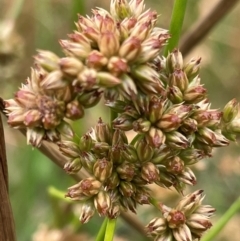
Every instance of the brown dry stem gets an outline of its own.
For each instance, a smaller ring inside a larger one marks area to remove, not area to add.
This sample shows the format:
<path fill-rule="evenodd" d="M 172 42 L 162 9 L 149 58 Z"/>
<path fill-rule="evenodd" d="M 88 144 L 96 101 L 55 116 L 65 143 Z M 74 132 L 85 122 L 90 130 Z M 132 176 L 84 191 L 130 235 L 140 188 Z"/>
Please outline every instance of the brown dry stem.
<path fill-rule="evenodd" d="M 227 15 L 230 10 L 232 9 L 235 4 L 239 2 L 238 0 L 222 0 L 217 4 L 216 4 L 205 18 L 201 19 L 200 19 L 193 25 L 189 31 L 184 34 L 182 38 L 180 43 L 180 47 L 179 47 L 183 55 L 187 55 L 194 47 L 198 45 L 198 44 L 220 21 L 223 17 Z"/>

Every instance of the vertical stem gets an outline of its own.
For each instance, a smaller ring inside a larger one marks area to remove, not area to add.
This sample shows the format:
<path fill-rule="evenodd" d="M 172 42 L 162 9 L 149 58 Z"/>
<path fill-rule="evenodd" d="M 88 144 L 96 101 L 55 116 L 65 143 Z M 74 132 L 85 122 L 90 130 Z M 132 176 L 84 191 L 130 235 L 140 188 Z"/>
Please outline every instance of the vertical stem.
<path fill-rule="evenodd" d="M 14 21 L 15 21 L 21 12 L 22 8 L 24 4 L 24 0 L 15 0 L 12 4 L 11 8 L 10 9 L 7 14 L 7 19 Z"/>
<path fill-rule="evenodd" d="M 178 44 L 180 37 L 182 27 L 187 4 L 187 0 L 175 0 L 174 4 L 171 18 L 170 29 L 169 31 L 171 35 L 169 42 L 164 51 L 164 56 L 167 56 L 169 51 L 170 53 L 174 48 L 178 46 Z"/>
<path fill-rule="evenodd" d="M 8 187 L 8 171 L 7 162 L 6 151 L 4 135 L 4 131 L 1 116 L 0 114 L 0 240 L 8 240 L 15 241 L 16 239 L 14 223 L 14 219 L 9 198 Z"/>
<path fill-rule="evenodd" d="M 85 5 L 85 1 L 83 0 L 72 0 L 72 19 L 74 23 L 77 19 L 77 14 L 83 15 L 84 13 L 85 15 L 86 10 Z"/>
<path fill-rule="evenodd" d="M 117 119 L 118 113 L 110 109 L 110 118 L 109 122 L 111 123 L 109 123 L 112 129 L 112 122 L 116 117 Z"/>
<path fill-rule="evenodd" d="M 104 241 L 112 241 L 114 236 L 115 228 L 117 219 L 108 219 L 106 230 L 105 235 Z"/>
<path fill-rule="evenodd" d="M 104 241 L 105 234 L 108 221 L 108 218 L 105 218 L 98 233 L 95 241 Z"/>
<path fill-rule="evenodd" d="M 216 224 L 206 233 L 201 240 L 202 241 L 210 241 L 215 240 L 215 238 L 223 228 L 234 215 L 235 214 L 240 211 L 240 196 L 230 207 Z"/>

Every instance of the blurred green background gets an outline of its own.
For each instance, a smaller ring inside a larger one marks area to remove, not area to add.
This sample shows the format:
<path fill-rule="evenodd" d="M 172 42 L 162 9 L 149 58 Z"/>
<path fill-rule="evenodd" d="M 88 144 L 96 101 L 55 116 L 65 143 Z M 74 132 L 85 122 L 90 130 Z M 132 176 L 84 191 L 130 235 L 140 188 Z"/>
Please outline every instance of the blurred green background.
<path fill-rule="evenodd" d="M 81 226 L 78 220 L 78 207 L 67 204 L 49 197 L 47 189 L 51 186 L 64 191 L 75 182 L 72 179 L 40 153 L 25 144 L 26 140 L 21 134 L 5 125 L 5 135 L 9 167 L 10 185 L 10 194 L 16 225 L 17 238 L 21 241 L 58 241 L 91 240 L 98 230 L 101 224 L 101 218 L 96 218 L 87 225 Z M 15 20 L 15 28 L 8 36 L 7 33 L 11 26 L 5 19 L 14 17 L 14 9 L 17 5 L 18 0 L 0 0 L 0 96 L 4 99 L 12 98 L 14 93 L 30 73 L 30 68 L 33 64 L 32 56 L 36 54 L 36 49 L 43 49 L 50 50 L 63 57 L 58 40 L 67 38 L 67 34 L 72 32 L 74 28 L 73 22 L 77 20 L 77 13 L 86 14 L 91 14 L 91 7 L 97 6 L 109 9 L 109 0 L 95 0 L 89 1 L 85 0 L 25 0 Z M 222 108 L 226 102 L 235 97 L 240 101 L 240 31 L 239 26 L 240 4 L 236 4 L 233 10 L 222 20 L 218 24 L 203 41 L 194 48 L 184 59 L 188 60 L 192 57 L 202 57 L 202 66 L 201 75 L 202 81 L 208 90 L 209 97 L 214 108 Z M 240 194 L 240 151 L 239 144 L 229 146 L 214 153 L 214 157 L 203 161 L 198 164 L 195 171 L 198 179 L 198 184 L 189 190 L 204 189 L 206 194 L 205 203 L 210 204 L 218 209 L 213 221 L 216 222 Z M 194 22 L 205 16 L 211 7 L 221 0 L 189 0 L 183 28 L 183 32 L 187 32 Z M 161 14 L 159 18 L 158 26 L 168 29 L 174 0 L 145 0 L 147 8 L 151 7 Z M 216 240 L 223 241 L 240 241 L 240 214 L 237 214 L 228 224 Z M 106 108 L 97 105 L 95 111 L 87 112 L 86 117 L 87 121 L 75 123 L 75 130 L 85 132 L 100 116 L 107 120 Z M 119 220 L 116 240 L 145 240 L 120 220 Z M 154 211 L 148 207 L 140 207 L 139 216 L 145 223 L 153 217 Z M 176 203 L 176 193 L 162 190 L 156 194 L 160 199 Z M 75 231 L 79 232 L 78 236 L 74 235 Z"/>

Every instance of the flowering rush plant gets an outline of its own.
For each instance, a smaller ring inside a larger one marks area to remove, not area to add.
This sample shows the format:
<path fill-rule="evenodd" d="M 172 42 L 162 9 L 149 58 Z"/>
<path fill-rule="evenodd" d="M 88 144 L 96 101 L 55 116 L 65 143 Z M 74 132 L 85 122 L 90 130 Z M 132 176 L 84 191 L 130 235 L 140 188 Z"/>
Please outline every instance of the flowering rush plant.
<path fill-rule="evenodd" d="M 107 223 L 104 229 L 106 241 L 113 240 L 115 221 L 122 212 L 130 211 L 136 213 L 138 205 L 152 205 L 160 211 L 158 216 L 146 224 L 146 233 L 157 241 L 185 241 L 200 240 L 204 232 L 212 226 L 210 219 L 216 209 L 202 203 L 204 198 L 203 190 L 198 190 L 186 195 L 184 191 L 186 186 L 196 184 L 196 178 L 191 167 L 206 157 L 211 157 L 213 149 L 229 145 L 229 141 L 235 141 L 237 135 L 240 131 L 240 120 L 237 116 L 238 112 L 238 102 L 234 99 L 226 104 L 222 111 L 218 109 L 212 109 L 211 104 L 207 98 L 207 91 L 201 82 L 199 73 L 201 58 L 192 59 L 185 64 L 180 50 L 167 51 L 166 55 L 161 54 L 163 47 L 167 47 L 170 37 L 169 31 L 156 26 L 158 15 L 154 10 L 145 10 L 144 0 L 111 0 L 109 12 L 100 8 L 92 9 L 92 16 L 80 16 L 76 24 L 77 30 L 68 35 L 68 39 L 59 41 L 66 57 L 60 57 L 49 51 L 39 51 L 35 58 L 35 64 L 26 83 L 22 85 L 13 98 L 5 101 L 5 108 L 8 118 L 8 124 L 17 129 L 26 128 L 27 143 L 39 148 L 44 141 L 57 143 L 62 154 L 69 158 L 63 169 L 68 173 L 77 173 L 84 169 L 89 176 L 68 189 L 66 197 L 81 203 L 80 222 L 87 223 L 94 214 L 106 217 Z M 105 123 L 101 117 L 96 122 L 96 126 L 89 130 L 82 137 L 72 130 L 69 120 L 74 121 L 84 117 L 85 110 L 98 104 L 101 98 L 110 111 L 111 117 L 109 123 Z M 154 198 L 154 194 L 148 186 L 153 183 L 164 188 L 173 188 L 183 197 L 175 207 L 169 207 Z M 131 129 L 136 134 L 132 139 L 127 135 Z"/>

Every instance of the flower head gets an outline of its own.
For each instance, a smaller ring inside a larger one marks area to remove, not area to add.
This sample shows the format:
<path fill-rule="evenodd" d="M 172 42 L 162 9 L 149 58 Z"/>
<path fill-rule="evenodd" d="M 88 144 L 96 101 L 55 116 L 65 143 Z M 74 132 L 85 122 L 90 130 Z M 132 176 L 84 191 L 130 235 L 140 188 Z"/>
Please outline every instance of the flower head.
<path fill-rule="evenodd" d="M 150 235 L 155 237 L 155 240 L 161 240 L 161 238 L 166 237 L 165 241 L 166 240 L 186 241 L 191 241 L 196 239 L 200 239 L 203 233 L 212 226 L 212 225 L 209 219 L 214 214 L 215 209 L 208 205 L 202 205 L 202 201 L 204 197 L 202 189 L 195 192 L 184 197 L 178 204 L 174 210 L 162 204 L 160 206 L 162 213 L 163 217 L 153 219 L 147 226 L 147 231 Z"/>

